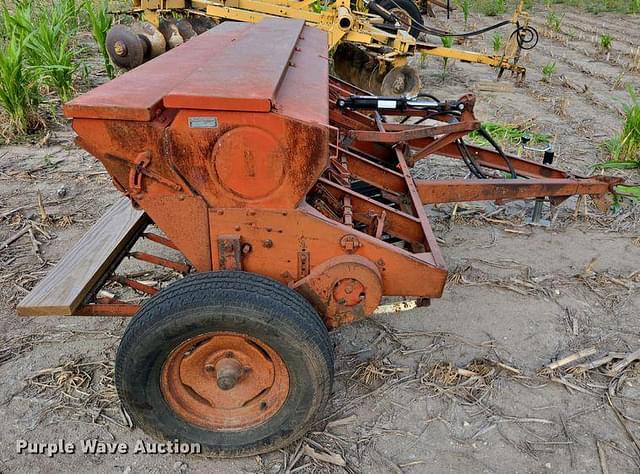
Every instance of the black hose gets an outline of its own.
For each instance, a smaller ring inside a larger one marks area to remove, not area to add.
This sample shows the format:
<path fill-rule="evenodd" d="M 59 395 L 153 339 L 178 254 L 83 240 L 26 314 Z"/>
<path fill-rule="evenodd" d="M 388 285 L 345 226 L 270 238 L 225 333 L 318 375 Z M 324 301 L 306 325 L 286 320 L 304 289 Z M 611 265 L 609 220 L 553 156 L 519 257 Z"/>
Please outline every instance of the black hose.
<path fill-rule="evenodd" d="M 510 159 L 506 155 L 500 146 L 486 130 L 481 126 L 478 130 L 482 137 L 484 138 L 491 144 L 506 163 L 511 175 L 512 179 L 517 179 L 517 174 Z"/>
<path fill-rule="evenodd" d="M 473 31 L 461 33 L 457 33 L 449 32 L 417 23 L 413 23 L 408 25 L 396 16 L 391 13 L 390 14 L 395 20 L 405 27 L 414 28 L 422 32 L 436 36 L 444 37 L 448 36 L 455 37 L 469 37 L 476 36 L 512 23 L 510 20 L 504 20 L 495 24 Z M 516 28 L 511 35 L 517 34 L 517 42 L 521 49 L 528 50 L 532 49 L 537 45 L 539 37 L 537 30 L 530 26 L 522 26 L 516 22 Z M 403 8 L 394 0 L 389 0 L 398 8 Z"/>
<path fill-rule="evenodd" d="M 458 139 L 456 142 L 457 147 L 460 153 L 462 159 L 465 164 L 468 168 L 471 173 L 477 178 L 482 179 L 486 179 L 487 177 L 480 169 L 475 161 L 471 155 L 466 145 L 462 139 Z"/>

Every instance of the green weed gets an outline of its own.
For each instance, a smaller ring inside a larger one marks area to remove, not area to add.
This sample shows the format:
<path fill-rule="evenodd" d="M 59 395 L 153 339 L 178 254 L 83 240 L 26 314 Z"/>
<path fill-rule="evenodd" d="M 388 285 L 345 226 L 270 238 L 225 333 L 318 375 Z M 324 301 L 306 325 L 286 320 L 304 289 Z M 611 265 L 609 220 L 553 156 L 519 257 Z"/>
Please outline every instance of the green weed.
<path fill-rule="evenodd" d="M 623 106 L 625 117 L 622 131 L 619 137 L 619 153 L 614 158 L 618 160 L 640 160 L 640 99 L 637 93 L 629 86 L 627 90 L 630 96 L 631 101 Z"/>
<path fill-rule="evenodd" d="M 477 3 L 477 7 L 480 12 L 486 16 L 496 16 L 504 14 L 506 10 L 506 0 L 481 0 Z"/>
<path fill-rule="evenodd" d="M 469 15 L 470 17 L 471 4 L 471 0 L 458 0 L 458 4 L 463 13 L 464 25 L 465 29 L 467 29 L 468 25 Z"/>
<path fill-rule="evenodd" d="M 35 130 L 41 122 L 37 113 L 41 98 L 39 91 L 40 77 L 36 69 L 25 66 L 25 40 L 16 34 L 0 47 L 0 106 L 8 117 L 4 120 L 4 125 L 0 131 L 5 138 L 10 138 L 17 134 L 23 134 Z"/>
<path fill-rule="evenodd" d="M 553 11 L 550 11 L 546 18 L 546 26 L 556 33 L 560 32 L 564 15 L 559 15 Z"/>
<path fill-rule="evenodd" d="M 548 63 L 543 66 L 542 70 L 543 80 L 547 81 L 551 79 L 551 77 L 555 74 L 556 70 L 556 63 L 554 62 L 552 63 Z"/>
<path fill-rule="evenodd" d="M 106 46 L 106 35 L 112 24 L 112 18 L 107 9 L 107 5 L 106 1 L 99 6 L 95 6 L 92 0 L 88 0 L 83 4 L 89 20 L 89 25 L 94 39 L 98 45 L 100 52 L 102 56 L 106 72 L 109 78 L 113 79 L 115 75 L 115 70 L 110 60 Z"/>
<path fill-rule="evenodd" d="M 613 45 L 613 38 L 611 35 L 607 34 L 603 34 L 600 36 L 599 43 L 601 48 L 604 52 L 609 53 Z"/>
<path fill-rule="evenodd" d="M 492 47 L 494 54 L 498 54 L 502 47 L 502 37 L 500 33 L 496 31 L 492 37 Z"/>
<path fill-rule="evenodd" d="M 443 47 L 447 48 L 451 48 L 453 45 L 453 37 L 451 36 L 443 36 L 442 35 L 441 40 Z M 443 73 L 446 74 L 449 58 L 447 57 L 443 57 Z"/>
<path fill-rule="evenodd" d="M 58 23 L 50 23 L 44 19 L 39 20 L 38 24 L 26 42 L 26 47 L 29 52 L 28 60 L 31 67 L 40 71 L 45 83 L 53 88 L 64 103 L 71 98 L 73 90 L 73 77 L 79 65 L 75 60 L 75 52 L 72 47 L 73 33 L 69 31 L 69 27 L 62 21 Z"/>
<path fill-rule="evenodd" d="M 515 145 L 520 143 L 524 135 L 528 136 L 530 140 L 530 145 L 550 142 L 550 136 L 546 134 L 536 132 L 532 130 L 533 126 L 532 121 L 527 121 L 517 124 L 509 124 L 494 122 L 483 122 L 483 126 L 495 140 L 502 144 Z M 483 146 L 488 146 L 489 144 L 479 133 L 474 131 L 468 137 L 477 144 Z"/>

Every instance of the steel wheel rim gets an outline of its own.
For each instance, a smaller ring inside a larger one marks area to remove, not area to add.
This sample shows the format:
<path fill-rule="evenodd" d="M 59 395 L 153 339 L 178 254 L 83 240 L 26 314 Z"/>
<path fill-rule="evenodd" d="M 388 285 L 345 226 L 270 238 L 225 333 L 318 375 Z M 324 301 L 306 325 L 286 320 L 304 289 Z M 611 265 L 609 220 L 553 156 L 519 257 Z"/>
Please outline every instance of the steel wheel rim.
<path fill-rule="evenodd" d="M 183 342 L 169 354 L 161 370 L 160 384 L 164 399 L 174 413 L 191 424 L 213 431 L 234 431 L 248 429 L 262 424 L 278 412 L 286 400 L 289 392 L 289 373 L 281 357 L 269 346 L 262 341 L 246 335 L 232 332 L 210 332 L 190 338 Z"/>

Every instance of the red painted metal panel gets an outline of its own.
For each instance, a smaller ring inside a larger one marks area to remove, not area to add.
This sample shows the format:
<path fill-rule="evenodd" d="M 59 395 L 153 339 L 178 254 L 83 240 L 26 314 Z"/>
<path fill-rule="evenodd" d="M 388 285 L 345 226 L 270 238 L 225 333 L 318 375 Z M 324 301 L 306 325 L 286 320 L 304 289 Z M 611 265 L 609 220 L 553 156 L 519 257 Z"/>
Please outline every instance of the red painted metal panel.
<path fill-rule="evenodd" d="M 278 94 L 276 108 L 276 112 L 302 121 L 319 123 L 325 125 L 329 125 L 329 86 L 328 81 L 329 73 L 327 39 L 327 33 L 312 27 L 305 26 L 301 38 L 291 59 L 292 66 L 288 70 Z"/>
<path fill-rule="evenodd" d="M 290 61 L 297 43 L 304 27 L 304 21 L 297 20 L 269 18 L 257 23 L 224 47 L 208 54 L 202 65 L 164 97 L 164 105 L 168 108 L 239 111 L 269 112 L 275 104 L 281 83 L 289 68 Z M 318 77 L 316 70 L 308 72 Z M 318 78 L 325 84 L 328 79 Z M 215 28 L 208 35 L 215 35 Z"/>
<path fill-rule="evenodd" d="M 142 121 L 151 121 L 162 106 L 162 100 L 167 93 L 183 82 L 188 75 L 207 61 L 214 61 L 217 52 L 226 50 L 231 42 L 235 40 L 252 25 L 244 23 L 226 22 L 208 32 L 190 40 L 187 44 L 169 51 L 152 60 L 93 90 L 72 100 L 65 105 L 64 110 L 66 116 L 76 118 L 91 118 Z"/>

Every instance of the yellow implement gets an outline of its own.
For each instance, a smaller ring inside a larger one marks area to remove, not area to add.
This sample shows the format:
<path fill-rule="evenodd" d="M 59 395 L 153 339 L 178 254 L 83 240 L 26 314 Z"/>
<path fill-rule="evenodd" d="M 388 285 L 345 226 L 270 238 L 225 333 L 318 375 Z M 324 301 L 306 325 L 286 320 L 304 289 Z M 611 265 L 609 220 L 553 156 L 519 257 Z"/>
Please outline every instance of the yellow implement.
<path fill-rule="evenodd" d="M 530 49 L 537 39 L 537 34 L 529 25 L 529 17 L 523 6 L 524 0 L 520 1 L 511 19 L 496 26 L 502 26 L 510 23 L 514 28 L 501 54 L 491 55 L 445 47 L 415 40 L 420 32 L 446 36 L 446 32 L 424 26 L 420 12 L 411 0 L 394 0 L 352 2 L 344 0 L 271 0 L 134 0 L 131 13 L 141 13 L 145 21 L 159 28 L 165 38 L 165 48 L 176 47 L 181 41 L 178 32 L 184 34 L 179 21 L 177 27 L 172 14 L 177 13 L 189 20 L 205 17 L 219 21 L 229 20 L 254 23 L 268 17 L 282 17 L 299 19 L 328 33 L 328 47 L 334 50 L 334 68 L 337 75 L 372 92 L 385 95 L 416 95 L 420 89 L 420 80 L 416 71 L 407 65 L 408 59 L 415 54 L 420 54 L 455 59 L 466 62 L 485 64 L 499 69 L 500 75 L 507 69 L 520 78 L 525 75 L 525 68 L 518 64 L 522 49 Z M 159 45 L 157 35 L 146 33 L 139 26 L 133 35 L 117 25 L 118 30 L 107 38 L 107 46 L 114 62 L 122 67 L 131 68 L 155 55 Z M 131 45 L 137 40 L 136 35 L 144 39 L 140 45 Z"/>

